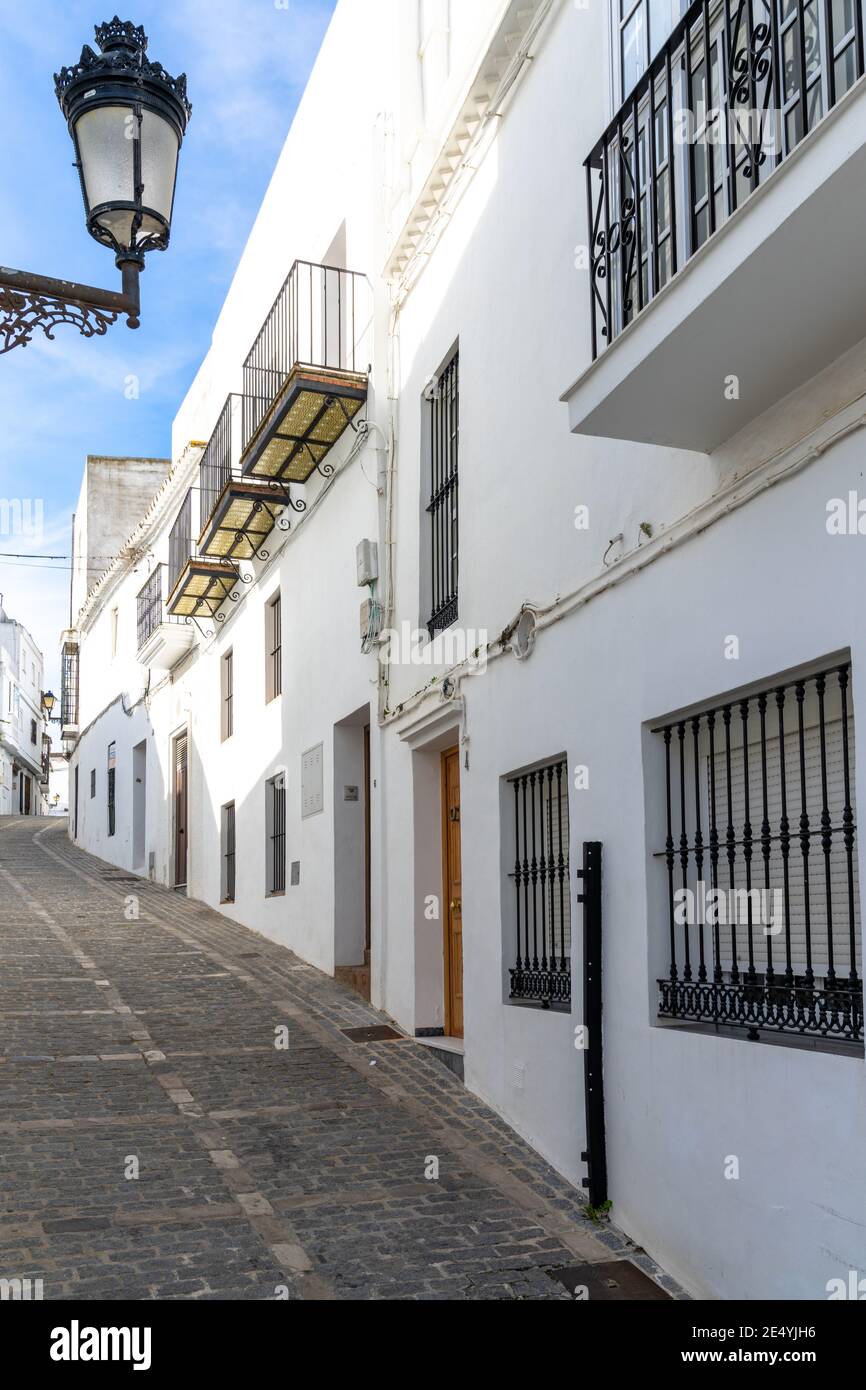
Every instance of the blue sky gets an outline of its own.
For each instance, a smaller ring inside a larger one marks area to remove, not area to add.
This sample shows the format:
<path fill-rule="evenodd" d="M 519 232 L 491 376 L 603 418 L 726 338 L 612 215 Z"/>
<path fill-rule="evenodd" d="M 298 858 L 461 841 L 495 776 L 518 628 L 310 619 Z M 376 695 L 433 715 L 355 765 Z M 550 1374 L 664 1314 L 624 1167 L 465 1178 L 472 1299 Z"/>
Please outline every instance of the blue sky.
<path fill-rule="evenodd" d="M 182 150 L 170 249 L 150 256 L 142 282 L 142 327 L 131 333 L 121 320 L 102 340 L 82 340 L 72 327 L 58 327 L 53 343 L 38 335 L 30 346 L 0 356 L 0 498 L 41 500 L 45 522 L 41 539 L 0 533 L 0 588 L 7 611 L 31 629 L 46 657 L 46 683 L 58 689 L 57 644 L 68 613 L 68 563 L 42 557 L 70 553 L 70 523 L 86 455 L 169 456 L 171 421 L 208 346 L 212 329 L 334 8 L 335 0 L 138 0 L 120 15 L 146 27 L 150 54 L 173 74 L 186 70 L 193 115 Z M 39 0 L 39 4 L 0 1 L 0 264 L 109 288 L 120 288 L 112 255 L 87 236 L 71 143 L 53 91 L 53 72 L 76 61 L 84 41 L 94 46 L 93 26 L 114 16 L 111 0 Z M 131 374 L 140 380 L 138 399 L 129 399 L 125 382 Z M 26 552 L 35 559 L 12 560 L 7 552 Z"/>

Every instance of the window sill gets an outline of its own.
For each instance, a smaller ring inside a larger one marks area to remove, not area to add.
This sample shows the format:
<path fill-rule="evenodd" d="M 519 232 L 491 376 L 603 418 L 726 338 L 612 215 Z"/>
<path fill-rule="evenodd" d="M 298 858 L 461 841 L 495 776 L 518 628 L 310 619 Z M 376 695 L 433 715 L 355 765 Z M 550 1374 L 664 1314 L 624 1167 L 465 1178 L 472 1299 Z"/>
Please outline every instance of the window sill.
<path fill-rule="evenodd" d="M 556 1002 L 547 1003 L 535 1000 L 515 998 L 507 998 L 504 1002 L 505 1006 L 532 1010 L 544 1013 L 569 1015 L 572 1011 L 571 1001 L 566 1003 Z"/>
<path fill-rule="evenodd" d="M 285 890 L 277 890 L 270 892 L 266 893 L 266 899 L 280 898 L 284 898 L 286 894 Z"/>
<path fill-rule="evenodd" d="M 758 1046 L 769 1045 L 850 1057 L 860 1060 L 864 1058 L 864 1045 L 852 1042 L 788 1033 L 779 1033 L 768 1030 L 761 1030 L 757 1039 L 748 1038 L 746 1028 L 730 1025 L 671 1020 L 664 1018 L 655 1018 L 651 1026 L 660 1030 L 713 1036 Z"/>

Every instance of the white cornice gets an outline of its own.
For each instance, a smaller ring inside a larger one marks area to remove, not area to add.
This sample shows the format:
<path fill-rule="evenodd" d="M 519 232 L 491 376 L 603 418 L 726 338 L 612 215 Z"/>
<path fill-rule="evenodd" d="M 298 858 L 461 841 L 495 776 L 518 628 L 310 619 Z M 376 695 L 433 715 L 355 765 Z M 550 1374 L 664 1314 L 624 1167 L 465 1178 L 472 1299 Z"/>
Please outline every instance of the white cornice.
<path fill-rule="evenodd" d="M 384 271 L 385 278 L 396 283 L 398 303 L 411 291 L 463 194 L 476 173 L 509 93 L 523 74 L 534 43 L 557 0 L 511 0 L 506 5 L 453 122 L 433 164 L 432 169 L 391 249 Z"/>

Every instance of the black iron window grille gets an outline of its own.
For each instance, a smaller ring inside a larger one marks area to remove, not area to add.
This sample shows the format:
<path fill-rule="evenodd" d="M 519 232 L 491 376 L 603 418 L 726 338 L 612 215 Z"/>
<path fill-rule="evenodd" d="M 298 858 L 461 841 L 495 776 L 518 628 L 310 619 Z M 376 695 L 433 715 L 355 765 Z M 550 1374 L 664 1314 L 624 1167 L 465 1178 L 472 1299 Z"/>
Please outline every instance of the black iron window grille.
<path fill-rule="evenodd" d="M 107 794 L 108 831 L 108 837 L 113 837 L 116 832 L 116 745 L 113 741 L 109 746 L 108 751 Z"/>
<path fill-rule="evenodd" d="M 67 643 L 63 645 L 62 656 L 61 689 L 61 728 L 78 727 L 79 696 L 79 649 L 77 643 Z"/>
<path fill-rule="evenodd" d="M 281 595 L 278 593 L 267 606 L 267 663 L 266 697 L 269 702 L 282 694 L 282 644 Z"/>
<path fill-rule="evenodd" d="M 223 882 L 222 901 L 226 903 L 235 903 L 236 877 L 235 820 L 235 803 L 230 803 L 223 807 L 223 821 L 222 825 L 223 841 Z"/>
<path fill-rule="evenodd" d="M 455 353 L 429 392 L 429 416 L 430 500 L 427 510 L 430 520 L 430 570 L 431 608 L 428 626 L 430 636 L 449 627 L 458 618 L 458 464 L 459 442 L 459 352 Z"/>
<path fill-rule="evenodd" d="M 222 742 L 230 739 L 233 735 L 233 650 L 229 650 L 222 659 Z"/>
<path fill-rule="evenodd" d="M 90 798 L 94 800 L 96 793 L 96 768 L 90 770 Z"/>
<path fill-rule="evenodd" d="M 545 1007 L 569 1008 L 571 999 L 571 940 L 569 856 L 568 769 L 564 758 L 508 779 L 513 805 L 514 868 L 509 876 L 515 891 L 517 964 L 510 970 L 510 999 L 537 1003 Z"/>
<path fill-rule="evenodd" d="M 624 79 L 628 95 L 586 161 L 588 207 L 592 349 L 594 358 L 644 308 L 708 238 L 779 165 L 864 73 L 864 0 L 694 0 L 657 52 L 632 61 L 639 39 L 631 30 L 623 42 Z M 643 24 L 643 4 L 635 9 L 633 22 Z M 626 84 L 646 64 L 630 89 Z"/>
<path fill-rule="evenodd" d="M 789 1034 L 863 1044 L 863 1000 L 853 775 L 854 731 L 849 664 L 844 665 L 706 710 L 657 730 L 664 742 L 667 834 L 662 857 L 666 865 L 670 967 L 660 982 L 659 1014 L 662 1019 L 746 1028 L 752 1040 L 764 1034 Z"/>
<path fill-rule="evenodd" d="M 37 741 L 37 724 L 35 720 L 30 720 L 30 740 L 33 745 L 36 745 Z"/>
<path fill-rule="evenodd" d="M 364 276 L 357 272 L 298 260 L 291 269 L 245 361 L 243 369 L 243 450 L 249 443 L 296 366 L 364 373 L 369 364 L 360 355 L 359 332 L 366 327 L 360 321 Z"/>
<path fill-rule="evenodd" d="M 163 621 L 163 566 L 158 564 L 137 596 L 137 643 L 139 651 L 157 628 Z"/>
<path fill-rule="evenodd" d="M 284 777 L 281 775 L 267 782 L 268 802 L 268 859 L 267 890 L 269 895 L 282 894 L 285 890 L 286 876 L 286 798 Z"/>
<path fill-rule="evenodd" d="M 187 563 L 193 554 L 192 535 L 192 490 L 190 489 L 187 493 L 169 535 L 168 589 L 169 595 L 173 591 Z"/>

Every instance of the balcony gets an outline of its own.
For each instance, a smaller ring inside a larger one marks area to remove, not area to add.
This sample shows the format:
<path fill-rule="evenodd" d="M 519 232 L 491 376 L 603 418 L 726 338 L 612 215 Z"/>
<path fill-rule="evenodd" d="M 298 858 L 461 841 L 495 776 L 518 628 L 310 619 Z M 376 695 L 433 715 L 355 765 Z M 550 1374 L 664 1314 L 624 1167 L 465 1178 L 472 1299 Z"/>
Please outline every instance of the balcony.
<path fill-rule="evenodd" d="M 866 333 L 866 101 L 863 0 L 695 0 L 652 61 L 586 160 L 592 364 L 565 394 L 573 432 L 711 452 L 851 348 Z"/>
<path fill-rule="evenodd" d="M 137 650 L 139 662 L 148 669 L 171 671 L 189 650 L 195 641 L 192 626 L 169 620 L 165 606 L 165 565 L 157 565 L 153 572 L 137 596 Z"/>
<path fill-rule="evenodd" d="M 79 732 L 79 644 L 77 634 L 73 628 L 63 633 L 61 660 L 61 740 L 75 740 Z"/>
<path fill-rule="evenodd" d="M 240 576 L 237 566 L 226 560 L 211 559 L 197 554 L 192 535 L 192 492 L 189 491 L 169 535 L 168 596 L 166 602 L 167 612 L 173 616 L 184 619 L 188 627 L 199 624 L 202 619 L 218 620 L 219 612 L 226 600 L 235 595 Z"/>
<path fill-rule="evenodd" d="M 199 556 L 221 560 L 269 558 L 264 543 L 276 524 L 284 530 L 289 530 L 289 523 L 282 515 L 290 505 L 301 511 L 303 505 L 292 500 L 289 485 L 272 478 L 260 481 L 243 477 L 239 465 L 243 419 L 243 397 L 229 395 L 201 461 L 199 490 L 202 527 L 198 547 Z"/>
<path fill-rule="evenodd" d="M 245 476 L 305 484 L 316 469 L 325 476 L 334 471 L 326 458 L 367 400 L 370 326 L 369 293 L 365 276 L 353 272 L 297 260 L 293 266 L 245 362 L 243 372 L 243 446 L 242 471 Z"/>

